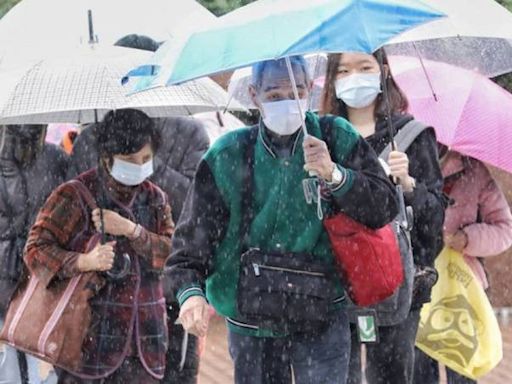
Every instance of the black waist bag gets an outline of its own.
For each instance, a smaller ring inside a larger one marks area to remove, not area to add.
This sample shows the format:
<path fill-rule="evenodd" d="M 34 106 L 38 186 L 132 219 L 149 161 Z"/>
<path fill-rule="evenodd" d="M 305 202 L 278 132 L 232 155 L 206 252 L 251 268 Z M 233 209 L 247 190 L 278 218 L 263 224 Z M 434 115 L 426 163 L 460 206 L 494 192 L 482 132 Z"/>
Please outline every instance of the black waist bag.
<path fill-rule="evenodd" d="M 244 150 L 246 162 L 242 194 L 242 214 L 241 233 L 244 247 L 250 249 L 241 255 L 241 260 L 237 293 L 237 307 L 240 320 L 277 332 L 294 333 L 313 333 L 320 332 L 329 322 L 328 317 L 329 306 L 335 295 L 333 274 L 335 267 L 321 263 L 313 259 L 312 255 L 295 253 L 277 253 L 263 252 L 248 245 L 248 236 L 254 215 L 253 208 L 253 185 L 254 149 L 258 133 L 258 125 L 251 129 L 246 141 Z"/>
<path fill-rule="evenodd" d="M 257 249 L 251 249 L 241 255 L 241 262 L 237 298 L 238 311 L 244 321 L 269 329 L 286 332 L 302 332 L 319 331 L 328 321 L 328 311 L 335 294 L 332 276 L 333 266 L 311 261 L 311 256 L 299 254 L 275 254 L 265 253 Z"/>

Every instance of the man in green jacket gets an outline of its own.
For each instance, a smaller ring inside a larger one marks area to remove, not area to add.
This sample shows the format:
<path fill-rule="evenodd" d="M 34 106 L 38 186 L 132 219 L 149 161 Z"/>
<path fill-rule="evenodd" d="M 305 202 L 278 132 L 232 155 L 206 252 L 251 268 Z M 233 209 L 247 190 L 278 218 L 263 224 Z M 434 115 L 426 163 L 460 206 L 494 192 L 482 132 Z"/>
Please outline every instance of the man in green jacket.
<path fill-rule="evenodd" d="M 292 370 L 297 383 L 346 383 L 350 339 L 348 318 L 343 306 L 344 295 L 341 282 L 336 278 L 331 312 L 326 327 L 301 333 L 284 333 L 246 321 L 238 311 L 237 302 L 241 255 L 248 249 L 258 249 L 263 252 L 307 255 L 334 268 L 330 242 L 319 215 L 317 204 L 307 204 L 303 188 L 303 180 L 310 178 L 308 172 L 313 172 L 323 181 L 321 207 L 326 212 L 343 212 L 368 227 L 379 228 L 391 221 L 398 214 L 394 188 L 385 175 L 374 152 L 347 121 L 341 118 L 330 118 L 330 149 L 322 139 L 325 121 L 312 113 L 300 114 L 284 59 L 257 63 L 253 68 L 253 78 L 249 91 L 262 116 L 259 126 L 232 131 L 219 139 L 206 154 L 200 164 L 174 235 L 172 252 L 168 262 L 168 274 L 173 282 L 181 308 L 179 319 L 186 330 L 200 336 L 207 334 L 208 302 L 227 320 L 231 356 L 235 363 L 235 383 L 291 383 Z M 303 57 L 290 58 L 302 105 L 305 109 L 312 84 Z M 251 202 L 244 200 L 248 165 L 247 146 L 251 146 Z M 245 232 L 243 222 L 248 205 L 252 205 L 252 218 Z M 305 138 L 301 126 L 305 122 L 308 134 Z"/>

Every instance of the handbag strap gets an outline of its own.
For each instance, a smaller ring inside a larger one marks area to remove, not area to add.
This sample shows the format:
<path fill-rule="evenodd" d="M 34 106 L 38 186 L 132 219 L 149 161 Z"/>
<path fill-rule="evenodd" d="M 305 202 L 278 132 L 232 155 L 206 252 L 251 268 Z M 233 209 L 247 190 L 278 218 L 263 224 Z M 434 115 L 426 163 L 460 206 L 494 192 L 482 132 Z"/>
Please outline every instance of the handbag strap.
<path fill-rule="evenodd" d="M 79 194 L 80 196 L 86 204 L 91 210 L 94 210 L 98 208 L 98 207 L 97 203 L 89 189 L 84 185 L 84 183 L 77 179 L 75 179 L 68 182 Z"/>
<path fill-rule="evenodd" d="M 253 196 L 252 196 L 254 184 L 253 176 L 254 172 L 255 154 L 255 147 L 260 126 L 256 125 L 249 128 L 248 134 L 243 137 L 242 146 L 242 154 L 243 158 L 242 162 L 244 167 L 242 188 L 241 191 L 241 222 L 240 233 L 243 247 L 247 244 L 249 235 L 250 227 L 254 217 L 253 206 Z"/>

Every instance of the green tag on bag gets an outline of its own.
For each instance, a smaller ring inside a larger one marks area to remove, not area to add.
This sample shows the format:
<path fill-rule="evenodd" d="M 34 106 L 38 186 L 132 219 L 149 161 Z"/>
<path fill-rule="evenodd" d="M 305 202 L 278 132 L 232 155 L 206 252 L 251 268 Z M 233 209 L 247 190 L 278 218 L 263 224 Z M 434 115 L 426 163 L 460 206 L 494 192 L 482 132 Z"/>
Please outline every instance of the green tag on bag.
<path fill-rule="evenodd" d="M 360 343 L 378 343 L 378 336 L 375 318 L 373 315 L 361 315 L 357 317 L 357 326 L 359 339 Z"/>

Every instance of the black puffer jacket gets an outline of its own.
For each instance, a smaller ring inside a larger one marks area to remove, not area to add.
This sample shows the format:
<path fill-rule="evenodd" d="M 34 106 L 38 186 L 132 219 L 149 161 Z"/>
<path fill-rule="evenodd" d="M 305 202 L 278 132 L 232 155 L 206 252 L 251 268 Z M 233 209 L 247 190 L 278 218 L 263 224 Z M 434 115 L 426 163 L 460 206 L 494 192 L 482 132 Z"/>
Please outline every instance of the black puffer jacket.
<path fill-rule="evenodd" d="M 3 144 L 0 156 L 0 284 L 3 290 L 8 290 L 10 285 L 18 280 L 22 269 L 22 254 L 28 232 L 39 210 L 53 190 L 64 181 L 67 169 L 67 155 L 59 148 L 51 144 L 44 144 L 40 151 L 35 156 L 35 160 L 26 165 L 20 165 L 13 157 L 13 146 L 18 145 L 8 134 L 3 137 Z M 0 303 L 1 307 L 5 303 Z"/>
<path fill-rule="evenodd" d="M 195 174 L 198 163 L 209 146 L 209 138 L 201 122 L 193 118 L 183 117 L 153 119 L 155 123 L 161 132 L 161 138 L 160 147 L 154 159 L 155 174 L 150 179 L 167 193 L 173 210 L 173 218 L 176 223 L 181 212 L 188 189 Z M 98 157 L 97 146 L 95 133 L 96 125 L 91 125 L 84 130 L 75 141 L 70 161 L 68 175 L 69 179 L 96 166 Z"/>
<path fill-rule="evenodd" d="M 435 259 L 442 249 L 443 245 L 443 233 L 444 213 L 446 206 L 446 201 L 442 193 L 443 179 L 438 160 L 437 145 L 434 129 L 429 128 L 419 135 L 406 152 L 409 158 L 409 174 L 416 179 L 416 187 L 413 193 L 405 193 L 405 203 L 414 209 L 414 224 L 411 236 L 415 265 L 433 267 Z M 376 133 L 366 139 L 379 155 L 390 141 L 386 120 L 382 119 L 377 122 Z M 410 115 L 394 115 L 393 124 L 397 132 L 414 118 Z M 414 297 L 413 308 L 430 300 L 430 290 Z"/>

